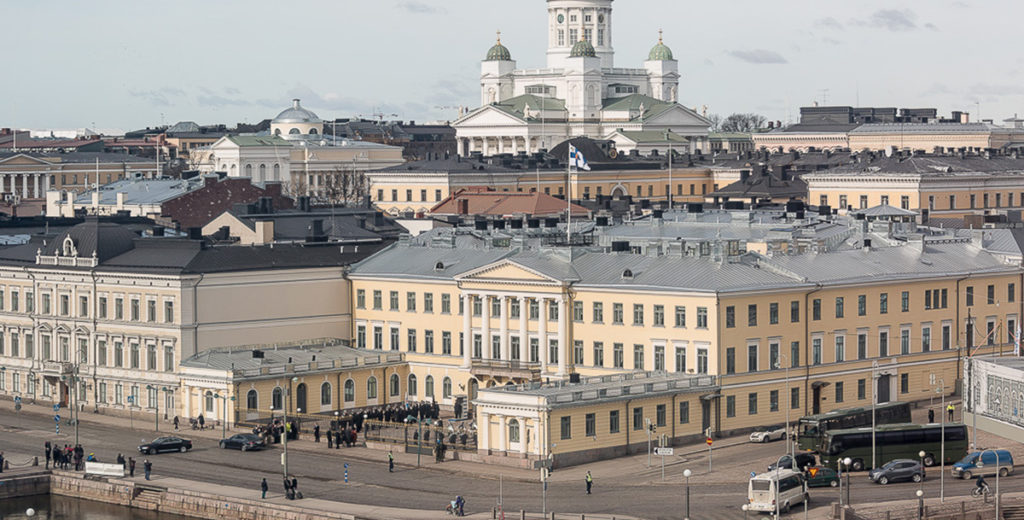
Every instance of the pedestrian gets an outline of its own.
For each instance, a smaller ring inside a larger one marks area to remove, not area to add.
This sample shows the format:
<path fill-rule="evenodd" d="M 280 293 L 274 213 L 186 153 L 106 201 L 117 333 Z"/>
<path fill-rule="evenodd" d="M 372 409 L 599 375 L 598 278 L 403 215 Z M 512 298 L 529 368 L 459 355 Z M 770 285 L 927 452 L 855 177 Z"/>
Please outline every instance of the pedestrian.
<path fill-rule="evenodd" d="M 132 457 L 129 457 L 128 461 L 129 471 L 129 475 L 130 477 L 134 477 L 134 473 L 136 464 L 136 460 Z"/>
<path fill-rule="evenodd" d="M 179 417 L 177 416 L 176 415 L 173 419 L 173 427 L 175 431 L 178 431 L 179 427 Z"/>
<path fill-rule="evenodd" d="M 266 478 L 263 478 L 261 484 L 261 489 L 262 493 L 261 498 L 264 499 L 266 498 L 266 494 L 268 490 L 268 484 Z"/>
<path fill-rule="evenodd" d="M 201 413 L 198 418 L 199 428 L 201 430 L 205 428 L 205 419 L 204 417 Z"/>
<path fill-rule="evenodd" d="M 124 470 L 126 462 L 126 461 L 123 455 L 119 453 L 116 459 L 116 463 L 121 465 L 122 466 L 122 470 Z"/>
<path fill-rule="evenodd" d="M 152 463 L 147 459 L 145 459 L 144 462 L 144 466 L 145 480 L 150 480 L 152 467 Z"/>
<path fill-rule="evenodd" d="M 58 446 L 54 443 L 52 450 L 53 469 L 58 469 L 59 465 L 61 452 Z"/>
<path fill-rule="evenodd" d="M 930 423 L 934 423 L 934 409 L 929 409 L 928 412 L 928 422 Z"/>
<path fill-rule="evenodd" d="M 315 425 L 313 431 L 314 435 L 315 443 L 319 443 L 320 441 L 320 429 L 319 424 Z"/>
<path fill-rule="evenodd" d="M 333 439 L 334 437 L 331 431 L 326 432 L 327 445 L 328 449 L 332 449 L 333 447 Z"/>
<path fill-rule="evenodd" d="M 45 469 L 49 469 L 51 458 L 51 443 L 48 441 L 46 441 L 44 450 L 45 456 L 45 460 L 46 464 Z"/>
<path fill-rule="evenodd" d="M 955 405 L 951 402 L 947 407 L 948 418 L 948 422 L 953 422 L 954 420 Z"/>
<path fill-rule="evenodd" d="M 394 466 L 394 458 L 392 453 L 389 449 L 388 454 L 389 472 L 393 472 Z"/>
<path fill-rule="evenodd" d="M 337 430 L 334 434 L 335 440 L 335 449 L 340 449 L 342 442 L 342 432 Z"/>
<path fill-rule="evenodd" d="M 291 480 L 291 486 L 292 492 L 296 499 L 297 498 L 302 498 L 301 494 L 298 490 L 298 484 L 297 480 L 298 479 L 293 476 Z"/>
<path fill-rule="evenodd" d="M 4 472 L 3 471 L 5 462 L 4 457 L 4 452 L 0 450 L 0 473 Z"/>
<path fill-rule="evenodd" d="M 283 485 L 285 490 L 285 494 L 286 498 L 290 500 L 294 500 L 294 494 L 292 490 L 291 481 L 286 475 L 283 480 Z"/>
<path fill-rule="evenodd" d="M 586 492 L 589 496 L 591 494 L 591 490 L 593 482 L 593 479 L 590 471 L 588 470 L 585 477 L 586 487 Z"/>

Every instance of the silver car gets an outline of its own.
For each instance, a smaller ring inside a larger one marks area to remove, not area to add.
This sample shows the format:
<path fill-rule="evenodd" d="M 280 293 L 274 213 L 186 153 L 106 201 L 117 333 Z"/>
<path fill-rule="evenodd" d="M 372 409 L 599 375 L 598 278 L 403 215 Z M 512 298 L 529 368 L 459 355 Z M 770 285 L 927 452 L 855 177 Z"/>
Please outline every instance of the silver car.
<path fill-rule="evenodd" d="M 749 437 L 750 442 L 764 443 L 776 440 L 782 440 L 786 438 L 786 431 L 785 427 L 759 427 L 752 432 Z"/>

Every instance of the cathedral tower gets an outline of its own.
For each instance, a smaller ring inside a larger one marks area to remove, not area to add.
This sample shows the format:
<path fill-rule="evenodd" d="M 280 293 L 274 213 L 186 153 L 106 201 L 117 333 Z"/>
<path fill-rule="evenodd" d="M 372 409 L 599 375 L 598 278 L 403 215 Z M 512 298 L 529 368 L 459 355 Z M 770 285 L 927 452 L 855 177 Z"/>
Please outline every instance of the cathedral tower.
<path fill-rule="evenodd" d="M 612 44 L 612 0 L 547 0 L 549 33 L 549 44 L 547 54 L 547 67 L 552 68 L 564 68 L 574 46 L 582 39 L 587 40 L 593 47 L 597 56 L 601 61 L 601 68 L 613 68 L 614 51 Z"/>

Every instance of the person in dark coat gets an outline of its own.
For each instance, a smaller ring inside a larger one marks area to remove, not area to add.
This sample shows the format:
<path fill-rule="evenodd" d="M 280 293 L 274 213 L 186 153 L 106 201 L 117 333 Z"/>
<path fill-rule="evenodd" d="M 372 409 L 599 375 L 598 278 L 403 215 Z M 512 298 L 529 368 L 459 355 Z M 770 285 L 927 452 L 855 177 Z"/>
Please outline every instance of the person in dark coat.
<path fill-rule="evenodd" d="M 205 425 L 205 419 L 204 417 L 201 413 L 198 418 L 198 422 L 199 426 L 200 429 L 204 429 Z"/>
<path fill-rule="evenodd" d="M 319 424 L 315 425 L 313 430 L 314 438 L 314 442 L 319 443 L 320 441 L 320 429 Z"/>
<path fill-rule="evenodd" d="M 264 499 L 266 498 L 266 494 L 268 490 L 269 487 L 266 478 L 263 478 L 261 484 L 261 491 L 262 493 L 261 498 Z"/>
<path fill-rule="evenodd" d="M 124 469 L 126 462 L 126 461 L 123 455 L 119 453 L 116 459 L 116 463 L 121 465 L 123 470 Z"/>
<path fill-rule="evenodd" d="M 389 472 L 393 472 L 394 468 L 394 458 L 392 453 L 389 449 L 388 455 L 387 453 L 389 468 Z"/>
<path fill-rule="evenodd" d="M 173 426 L 175 431 L 178 431 L 179 427 L 179 417 L 177 416 L 176 415 L 173 419 Z"/>
<path fill-rule="evenodd" d="M 935 412 L 934 414 L 934 409 L 929 409 L 928 412 L 928 422 L 930 423 L 934 423 L 934 418 Z"/>
<path fill-rule="evenodd" d="M 292 491 L 296 496 L 296 498 L 300 498 L 300 495 L 297 488 L 298 488 L 298 484 L 297 480 L 298 479 L 293 476 L 291 480 L 291 487 Z"/>
<path fill-rule="evenodd" d="M 337 430 L 334 434 L 335 438 L 335 449 L 340 449 L 342 442 L 342 432 L 338 431 Z"/>
<path fill-rule="evenodd" d="M 284 488 L 285 490 L 285 494 L 286 498 L 290 500 L 294 500 L 294 493 L 292 489 L 291 481 L 289 478 L 285 477 L 283 481 Z"/>
<path fill-rule="evenodd" d="M 129 475 L 130 477 L 134 477 L 134 473 L 136 464 L 135 458 L 129 457 L 128 461 L 129 471 Z"/>
<path fill-rule="evenodd" d="M 152 462 L 145 458 L 144 462 L 144 466 L 145 480 L 150 480 L 152 468 Z"/>
<path fill-rule="evenodd" d="M 49 469 L 51 458 L 51 443 L 48 441 L 46 441 L 44 450 L 45 456 L 45 460 L 46 464 L 45 469 Z"/>
<path fill-rule="evenodd" d="M 333 447 L 333 441 L 334 437 L 333 432 L 329 431 L 326 433 L 327 445 L 328 449 L 332 449 Z"/>
<path fill-rule="evenodd" d="M 5 461 L 4 458 L 4 452 L 2 451 L 0 451 L 0 474 L 1 472 L 2 474 Z"/>

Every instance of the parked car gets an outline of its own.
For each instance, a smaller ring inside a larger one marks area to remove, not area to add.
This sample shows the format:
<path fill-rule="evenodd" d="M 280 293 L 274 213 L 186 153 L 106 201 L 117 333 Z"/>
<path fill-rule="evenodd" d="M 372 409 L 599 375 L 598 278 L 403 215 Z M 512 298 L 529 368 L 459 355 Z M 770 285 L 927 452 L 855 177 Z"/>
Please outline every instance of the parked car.
<path fill-rule="evenodd" d="M 996 459 L 998 454 L 999 470 L 999 476 L 1004 477 L 1013 473 L 1014 465 L 1012 454 L 1007 450 L 990 450 L 970 453 L 958 462 L 954 464 L 951 471 L 953 476 L 964 479 L 970 479 L 975 476 L 988 476 L 996 474 Z"/>
<path fill-rule="evenodd" d="M 147 444 L 143 444 L 138 447 L 141 454 L 156 454 L 162 452 L 186 452 L 192 449 L 192 441 L 175 437 L 160 437 Z"/>
<path fill-rule="evenodd" d="M 221 449 L 238 449 L 242 451 L 258 450 L 265 447 L 263 440 L 260 436 L 253 434 L 237 434 L 219 442 Z"/>
<path fill-rule="evenodd" d="M 800 471 L 805 471 L 807 467 L 815 466 L 817 463 L 814 454 L 810 453 L 795 453 L 796 463 L 796 468 L 793 467 L 793 461 L 789 455 L 785 455 L 776 461 L 781 463 L 781 467 L 794 469 Z M 776 467 L 776 463 L 773 463 L 768 466 L 768 471 L 773 471 Z"/>
<path fill-rule="evenodd" d="M 868 476 L 871 481 L 880 484 L 885 485 L 891 482 L 906 481 L 921 482 L 925 477 L 925 470 L 919 461 L 910 459 L 895 459 L 876 469 L 869 471 Z"/>
<path fill-rule="evenodd" d="M 783 469 L 777 472 L 773 471 L 751 477 L 748 486 L 748 511 L 773 512 L 778 508 L 782 512 L 788 513 L 792 506 L 809 501 L 809 496 L 803 474 L 789 469 Z"/>
<path fill-rule="evenodd" d="M 786 432 L 785 427 L 759 427 L 752 432 L 749 437 L 750 442 L 756 442 L 763 443 L 775 440 L 782 440 L 786 438 Z"/>
<path fill-rule="evenodd" d="M 822 466 L 813 466 L 808 468 L 805 472 L 806 479 L 808 487 L 827 487 L 825 486 L 836 487 L 839 485 L 839 477 L 836 471 L 830 468 Z"/>

